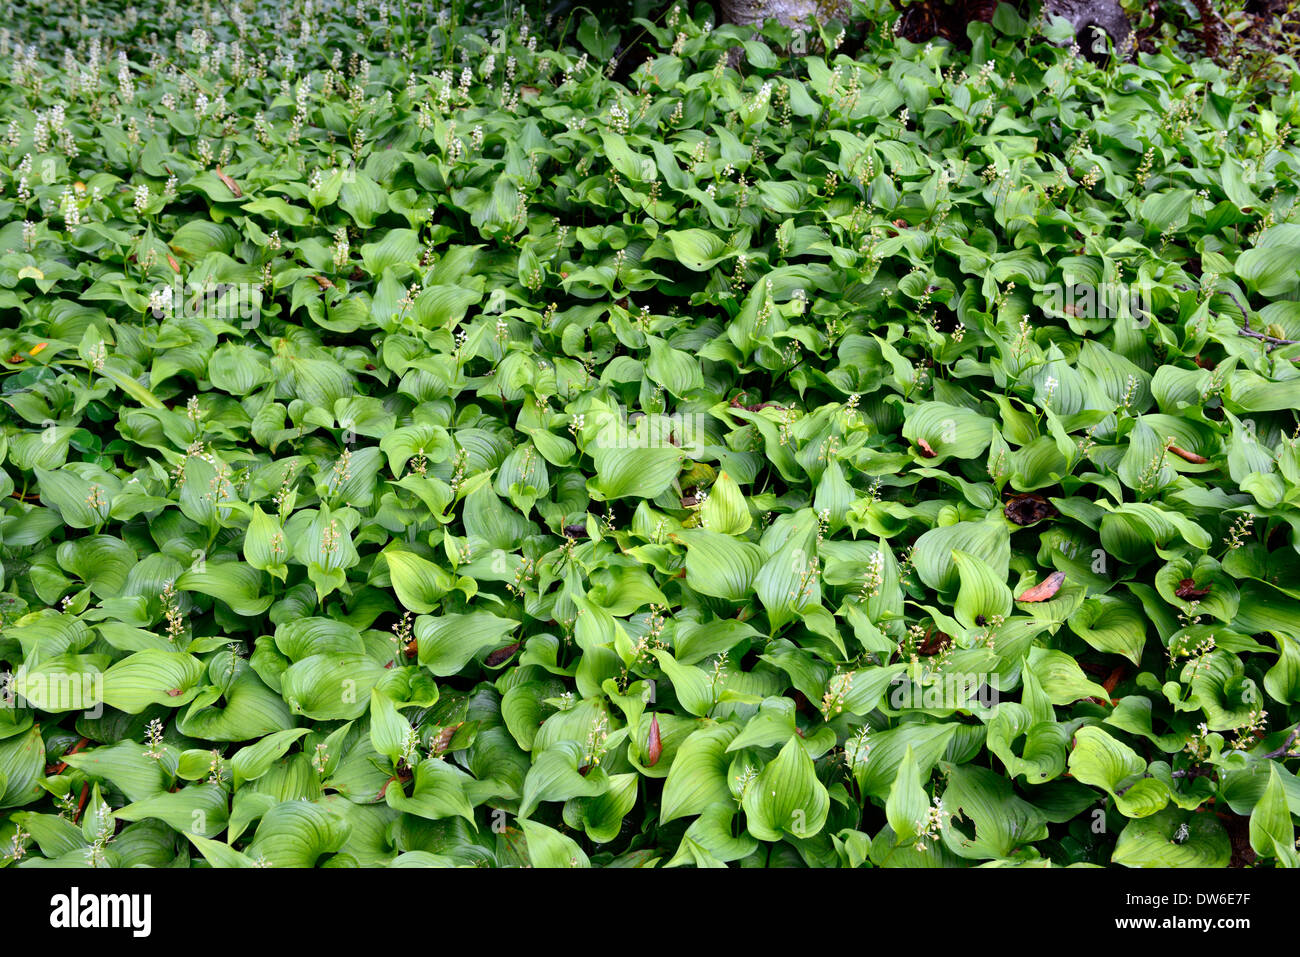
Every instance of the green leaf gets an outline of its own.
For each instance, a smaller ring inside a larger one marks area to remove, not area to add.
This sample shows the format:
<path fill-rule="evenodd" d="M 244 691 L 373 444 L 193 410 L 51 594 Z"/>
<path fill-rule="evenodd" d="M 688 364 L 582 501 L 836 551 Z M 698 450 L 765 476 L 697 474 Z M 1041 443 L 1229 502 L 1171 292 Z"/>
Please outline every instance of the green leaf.
<path fill-rule="evenodd" d="M 929 799 L 922 786 L 915 756 L 912 748 L 908 746 L 900 764 L 886 803 L 886 817 L 899 843 L 908 843 L 924 832 L 926 820 L 930 805 Z"/>
<path fill-rule="evenodd" d="M 449 614 L 438 617 L 421 616 L 415 620 L 414 631 L 417 642 L 419 663 L 439 677 L 453 675 L 461 671 L 474 656 L 489 649 L 498 648 L 509 643 L 508 639 L 520 624 L 518 620 L 499 617 L 488 612 L 473 612 L 466 614 Z"/>
<path fill-rule="evenodd" d="M 697 815 L 714 802 L 729 802 L 733 799 L 726 779 L 730 762 L 727 752 L 728 745 L 740 731 L 739 727 L 731 723 L 706 725 L 691 733 L 680 746 L 670 768 L 664 787 L 660 810 L 660 820 L 665 823 L 683 817 Z"/>
<path fill-rule="evenodd" d="M 455 586 L 455 580 L 451 573 L 439 566 L 413 553 L 396 550 L 387 550 L 384 554 L 389 570 L 393 587 L 399 599 L 406 608 L 418 614 L 427 614 L 434 611 L 440 599 Z"/>
<path fill-rule="evenodd" d="M 1130 867 L 1177 867 L 1198 868 L 1226 867 L 1231 857 L 1231 844 L 1227 833 L 1212 812 L 1188 812 L 1175 807 L 1169 807 L 1153 815 L 1129 821 L 1119 836 L 1111 859 L 1112 863 Z"/>
<path fill-rule="evenodd" d="M 776 841 L 789 837 L 799 840 L 811 838 L 821 831 L 829 812 L 830 800 L 825 786 L 818 780 L 812 760 L 796 735 L 787 742 L 775 759 L 767 764 L 745 791 L 742 801 L 749 832 L 759 840 Z"/>
<path fill-rule="evenodd" d="M 1294 825 L 1282 780 L 1275 765 L 1269 762 L 1269 780 L 1263 794 L 1251 812 L 1249 824 L 1249 837 L 1252 848 L 1262 857 L 1282 857 L 1275 848 L 1286 849 L 1288 858 L 1294 862 L 1295 844 Z"/>

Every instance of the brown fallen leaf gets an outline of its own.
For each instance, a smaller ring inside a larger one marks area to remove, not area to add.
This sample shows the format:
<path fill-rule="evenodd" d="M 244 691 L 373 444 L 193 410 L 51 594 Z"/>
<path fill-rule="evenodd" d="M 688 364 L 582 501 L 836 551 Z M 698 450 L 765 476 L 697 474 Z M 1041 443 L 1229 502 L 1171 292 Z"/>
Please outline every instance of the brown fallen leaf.
<path fill-rule="evenodd" d="M 1204 464 L 1209 461 L 1207 458 L 1198 454 L 1184 449 L 1175 444 L 1171 443 L 1168 446 L 1168 450 L 1174 454 L 1193 464 Z"/>
<path fill-rule="evenodd" d="M 1043 496 L 1031 493 L 1025 493 L 1013 497 L 1005 504 L 1004 511 L 1007 518 L 1016 524 L 1022 526 L 1030 525 L 1056 514 L 1056 510 Z"/>
<path fill-rule="evenodd" d="M 923 656 L 931 656 L 941 653 L 951 644 L 952 640 L 949 635 L 941 631 L 927 632 L 922 644 L 917 648 L 917 654 Z"/>
<path fill-rule="evenodd" d="M 541 89 L 535 86 L 527 85 L 521 85 L 518 89 L 522 98 L 526 99 L 535 97 L 540 95 Z"/>
<path fill-rule="evenodd" d="M 517 651 L 520 646 L 520 642 L 516 642 L 503 648 L 495 650 L 488 655 L 485 660 L 485 664 L 490 667 L 494 667 L 502 663 L 507 660 Z"/>
<path fill-rule="evenodd" d="M 1055 571 L 1040 583 L 1028 589 L 1017 597 L 1016 601 L 1032 603 L 1046 601 L 1055 595 L 1065 580 L 1065 572 Z"/>
<path fill-rule="evenodd" d="M 312 277 L 322 289 L 335 288 L 335 285 L 329 279 L 319 275 L 313 275 Z"/>
<path fill-rule="evenodd" d="M 646 754 L 646 767 L 653 767 L 661 757 L 662 747 L 660 731 L 656 715 L 652 715 L 648 735 Z"/>
<path fill-rule="evenodd" d="M 442 728 L 433 739 L 431 743 L 432 750 L 435 754 L 445 752 L 453 739 L 457 731 L 462 726 L 462 722 Z"/>
<path fill-rule="evenodd" d="M 1186 578 L 1181 580 L 1175 590 L 1175 595 L 1179 598 L 1185 600 L 1198 600 L 1209 594 L 1211 588 L 1197 588 L 1195 580 L 1190 578 Z"/>
<path fill-rule="evenodd" d="M 768 408 L 774 408 L 783 411 L 787 411 L 786 407 L 772 402 L 762 402 L 755 404 L 746 405 L 741 403 L 738 398 L 733 398 L 730 403 L 731 407 L 745 410 L 751 412 L 758 412 Z"/>
<path fill-rule="evenodd" d="M 243 194 L 241 189 L 235 181 L 228 175 L 223 172 L 219 165 L 215 171 L 218 177 L 227 187 L 231 192 L 235 198 L 241 198 Z"/>
<path fill-rule="evenodd" d="M 919 437 L 916 441 L 920 449 L 921 454 L 927 458 L 932 458 L 936 457 L 936 453 L 925 439 Z"/>

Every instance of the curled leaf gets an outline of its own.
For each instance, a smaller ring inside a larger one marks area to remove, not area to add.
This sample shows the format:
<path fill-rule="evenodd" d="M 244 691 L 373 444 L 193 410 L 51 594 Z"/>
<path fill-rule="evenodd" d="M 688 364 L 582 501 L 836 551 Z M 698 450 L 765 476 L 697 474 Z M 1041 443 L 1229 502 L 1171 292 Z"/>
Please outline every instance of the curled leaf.
<path fill-rule="evenodd" d="M 1065 572 L 1055 571 L 1040 583 L 1028 589 L 1017 597 L 1017 601 L 1032 603 L 1046 601 L 1055 595 L 1065 580 Z"/>
<path fill-rule="evenodd" d="M 653 767 L 660 759 L 662 752 L 662 745 L 657 715 L 652 715 L 648 735 L 646 754 L 646 767 Z"/>
<path fill-rule="evenodd" d="M 1179 598 L 1185 600 L 1200 600 L 1210 593 L 1210 588 L 1197 588 L 1195 580 L 1191 578 L 1185 578 L 1180 581 L 1175 590 L 1175 595 Z"/>
<path fill-rule="evenodd" d="M 1188 451 L 1171 442 L 1168 446 L 1168 450 L 1186 461 L 1196 464 L 1206 464 L 1209 460 L 1205 457 L 1193 452 Z"/>
<path fill-rule="evenodd" d="M 227 187 L 235 198 L 241 198 L 243 194 L 241 189 L 235 181 L 228 175 L 223 172 L 219 165 L 215 171 L 218 177 Z"/>

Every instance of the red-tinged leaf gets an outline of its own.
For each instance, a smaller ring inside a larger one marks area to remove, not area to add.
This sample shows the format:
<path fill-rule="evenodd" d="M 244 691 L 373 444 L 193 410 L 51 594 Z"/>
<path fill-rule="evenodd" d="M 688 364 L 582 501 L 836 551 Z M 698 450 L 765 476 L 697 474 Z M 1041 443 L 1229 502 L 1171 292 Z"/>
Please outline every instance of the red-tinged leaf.
<path fill-rule="evenodd" d="M 218 177 L 227 187 L 235 198 L 241 198 L 243 194 L 241 189 L 235 181 L 228 175 L 223 172 L 219 165 L 215 171 Z"/>
<path fill-rule="evenodd" d="M 169 253 L 168 253 L 166 257 L 169 265 L 173 272 L 178 273 L 180 272 L 180 266 L 176 259 Z"/>
<path fill-rule="evenodd" d="M 1182 448 L 1175 444 L 1171 443 L 1168 446 L 1168 450 L 1174 454 L 1187 461 L 1194 464 L 1206 464 L 1209 460 L 1205 457 Z"/>
<path fill-rule="evenodd" d="M 1181 579 L 1175 590 L 1175 595 L 1179 598 L 1185 600 L 1198 600 L 1205 597 L 1210 591 L 1209 587 L 1201 588 L 1197 588 L 1195 580 L 1190 578 Z"/>
<path fill-rule="evenodd" d="M 916 440 L 922 455 L 927 458 L 933 458 L 937 455 L 926 440 L 920 437 Z"/>
<path fill-rule="evenodd" d="M 646 762 L 646 767 L 653 767 L 660 759 L 662 752 L 662 746 L 659 726 L 656 715 L 652 715 L 648 735 L 646 753 L 647 757 Z"/>
<path fill-rule="evenodd" d="M 1027 590 L 1017 597 L 1017 601 L 1030 603 L 1046 601 L 1055 595 L 1065 580 L 1065 572 L 1055 571 L 1043 581 Z"/>

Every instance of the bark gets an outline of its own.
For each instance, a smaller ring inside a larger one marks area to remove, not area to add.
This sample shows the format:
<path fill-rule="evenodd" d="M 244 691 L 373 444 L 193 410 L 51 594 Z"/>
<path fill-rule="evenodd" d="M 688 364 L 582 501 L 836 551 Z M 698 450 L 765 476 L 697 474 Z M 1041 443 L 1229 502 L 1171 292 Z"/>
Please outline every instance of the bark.
<path fill-rule="evenodd" d="M 808 26 L 810 19 L 821 24 L 832 18 L 843 18 L 848 11 L 848 0 L 721 0 L 722 22 L 742 25 L 761 25 L 765 20 L 774 18 L 787 27 Z"/>
<path fill-rule="evenodd" d="M 1106 53 L 1105 41 L 1096 34 L 1098 29 L 1108 35 L 1116 51 L 1122 49 L 1128 41 L 1132 31 L 1128 19 L 1120 5 L 1114 0 L 1046 0 L 1045 13 L 1048 17 L 1057 16 L 1067 19 L 1073 26 L 1077 43 L 1084 53 L 1092 58 L 1104 57 Z"/>

